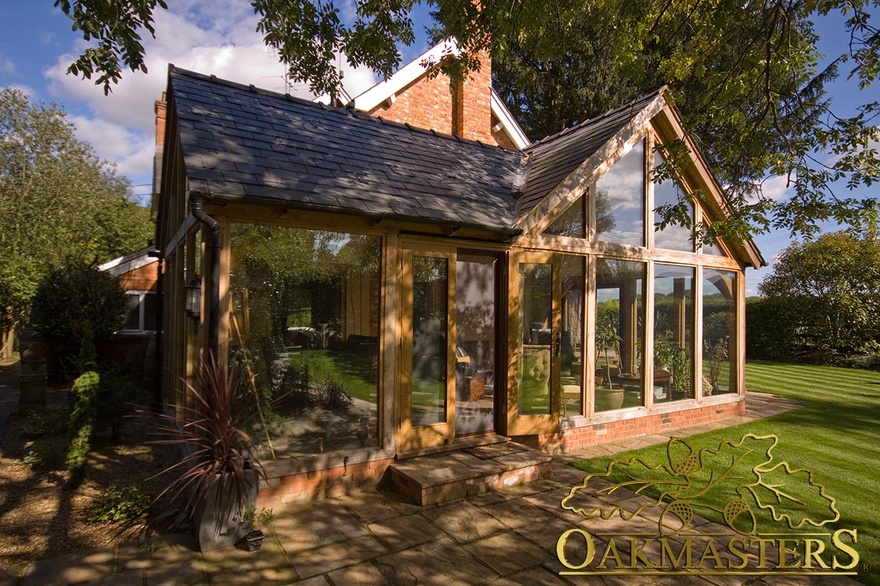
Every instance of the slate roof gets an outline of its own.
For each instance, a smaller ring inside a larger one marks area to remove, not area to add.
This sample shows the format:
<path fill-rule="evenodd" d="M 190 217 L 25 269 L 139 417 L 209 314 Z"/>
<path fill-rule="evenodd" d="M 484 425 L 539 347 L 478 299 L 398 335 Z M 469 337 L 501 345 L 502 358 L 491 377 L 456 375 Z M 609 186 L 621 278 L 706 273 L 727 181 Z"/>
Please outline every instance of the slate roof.
<path fill-rule="evenodd" d="M 624 106 L 565 130 L 526 147 L 524 151 L 529 158 L 527 177 L 520 196 L 516 216 L 521 217 L 537 205 L 560 183 L 574 171 L 662 93 L 665 87 L 658 91 L 640 98 Z"/>
<path fill-rule="evenodd" d="M 508 234 L 516 233 L 513 217 L 515 202 L 510 190 L 521 156 L 519 152 L 408 127 L 346 109 L 331 107 L 171 67 L 169 73 L 169 104 L 175 111 L 189 189 L 215 200 L 271 203 L 288 207 L 478 227 Z"/>

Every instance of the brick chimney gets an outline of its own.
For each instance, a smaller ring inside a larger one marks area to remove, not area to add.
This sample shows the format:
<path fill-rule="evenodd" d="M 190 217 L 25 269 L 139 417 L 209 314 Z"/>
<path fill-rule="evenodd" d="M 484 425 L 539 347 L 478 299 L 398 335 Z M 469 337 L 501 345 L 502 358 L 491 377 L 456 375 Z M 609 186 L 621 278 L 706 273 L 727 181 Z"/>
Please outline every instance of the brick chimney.
<path fill-rule="evenodd" d="M 442 74 L 431 77 L 426 71 L 408 85 L 393 93 L 381 103 L 368 110 L 369 114 L 390 120 L 486 143 L 494 145 L 498 143 L 492 132 L 491 93 L 491 59 L 487 51 L 480 54 L 480 71 L 470 71 L 465 81 L 452 84 L 448 75 Z"/>

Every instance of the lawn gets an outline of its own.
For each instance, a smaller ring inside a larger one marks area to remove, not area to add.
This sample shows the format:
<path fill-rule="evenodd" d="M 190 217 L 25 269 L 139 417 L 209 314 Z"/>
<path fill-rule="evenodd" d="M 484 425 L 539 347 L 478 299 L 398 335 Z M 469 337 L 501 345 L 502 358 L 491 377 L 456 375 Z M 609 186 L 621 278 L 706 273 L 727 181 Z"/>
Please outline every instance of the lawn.
<path fill-rule="evenodd" d="M 880 373 L 842 368 L 757 362 L 750 362 L 746 369 L 746 383 L 749 391 L 770 393 L 799 400 L 803 407 L 774 417 L 687 438 L 691 446 L 718 446 L 724 440 L 736 441 L 748 433 L 763 436 L 774 434 L 780 439 L 773 453 L 777 459 L 788 461 L 792 466 L 813 470 L 815 483 L 824 485 L 827 494 L 835 499 L 841 517 L 830 528 L 855 528 L 858 532 L 857 549 L 860 555 L 859 581 L 868 584 L 880 584 L 880 506 L 877 501 L 880 490 Z M 649 462 L 661 462 L 666 454 L 666 444 L 613 456 L 617 461 L 637 455 Z M 595 473 L 604 472 L 611 458 L 599 458 L 575 463 L 579 468 Z M 697 511 L 712 519 L 712 511 Z"/>

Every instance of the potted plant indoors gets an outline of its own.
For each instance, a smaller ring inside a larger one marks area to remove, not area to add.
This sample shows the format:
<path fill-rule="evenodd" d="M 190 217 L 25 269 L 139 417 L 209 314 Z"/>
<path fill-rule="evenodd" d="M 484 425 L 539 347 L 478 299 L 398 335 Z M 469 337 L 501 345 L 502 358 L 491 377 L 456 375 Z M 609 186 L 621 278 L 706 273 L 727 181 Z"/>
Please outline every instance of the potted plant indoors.
<path fill-rule="evenodd" d="M 165 437 L 152 443 L 176 445 L 183 453 L 182 459 L 159 474 L 175 474 L 174 478 L 159 495 L 184 496 L 186 511 L 192 516 L 197 533 L 199 548 L 204 551 L 235 543 L 251 528 L 244 518 L 245 508 L 255 506 L 260 476 L 266 476 L 254 454 L 253 443 L 247 431 L 247 423 L 250 418 L 248 404 L 235 367 L 227 369 L 210 356 L 199 365 L 196 383 L 186 383 L 190 401 L 178 407 L 178 413 L 160 415 L 163 421 L 159 428 Z"/>

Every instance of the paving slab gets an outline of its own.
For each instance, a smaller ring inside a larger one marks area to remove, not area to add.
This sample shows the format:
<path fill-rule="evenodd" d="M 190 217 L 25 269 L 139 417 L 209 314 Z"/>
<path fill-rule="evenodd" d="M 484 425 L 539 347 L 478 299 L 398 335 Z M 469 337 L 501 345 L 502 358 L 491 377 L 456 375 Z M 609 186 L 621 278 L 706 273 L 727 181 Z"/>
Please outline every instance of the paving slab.
<path fill-rule="evenodd" d="M 373 523 L 368 526 L 369 531 L 387 547 L 392 553 L 440 538 L 445 532 L 423 515 L 413 514 L 412 515 L 400 516 Z"/>
<path fill-rule="evenodd" d="M 525 538 L 513 532 L 508 532 L 472 542 L 461 546 L 501 576 L 517 573 L 527 569 L 537 567 L 547 560 L 546 553 L 539 547 Z"/>
<path fill-rule="evenodd" d="M 375 564 L 384 577 L 391 583 L 401 585 L 425 584 L 442 586 L 453 585 L 466 585 L 487 583 L 497 578 L 498 574 L 448 537 L 376 559 Z"/>
<path fill-rule="evenodd" d="M 326 573 L 367 560 L 378 557 L 388 552 L 387 548 L 372 535 L 367 535 L 346 541 L 334 543 L 313 549 L 299 552 L 290 560 L 299 577 L 306 578 Z"/>
<path fill-rule="evenodd" d="M 508 530 L 503 524 L 493 517 L 468 502 L 458 502 L 443 506 L 433 507 L 425 510 L 422 514 L 458 542 L 463 543 L 487 537 Z"/>

